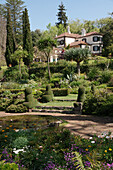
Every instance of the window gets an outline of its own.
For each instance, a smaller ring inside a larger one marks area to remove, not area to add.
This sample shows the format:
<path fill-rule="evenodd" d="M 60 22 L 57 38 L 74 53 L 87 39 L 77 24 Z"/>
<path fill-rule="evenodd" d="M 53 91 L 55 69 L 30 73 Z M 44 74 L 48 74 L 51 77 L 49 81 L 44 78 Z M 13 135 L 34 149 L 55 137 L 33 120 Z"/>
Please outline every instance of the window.
<path fill-rule="evenodd" d="M 85 38 L 83 39 L 81 40 L 85 42 L 86 42 L 86 38 Z"/>
<path fill-rule="evenodd" d="M 61 40 L 60 43 L 60 45 L 64 45 L 64 40 Z"/>
<path fill-rule="evenodd" d="M 95 36 L 94 38 L 93 36 L 93 41 L 95 42 L 100 41 L 100 37 Z"/>
<path fill-rule="evenodd" d="M 98 46 L 93 46 L 93 51 L 99 51 L 100 49 L 100 47 Z"/>

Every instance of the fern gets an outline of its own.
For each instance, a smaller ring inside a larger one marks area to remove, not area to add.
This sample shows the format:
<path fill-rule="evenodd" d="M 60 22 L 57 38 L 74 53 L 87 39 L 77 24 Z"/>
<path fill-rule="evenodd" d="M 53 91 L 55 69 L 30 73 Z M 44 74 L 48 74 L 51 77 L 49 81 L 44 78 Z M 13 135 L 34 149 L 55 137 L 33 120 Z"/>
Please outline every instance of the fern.
<path fill-rule="evenodd" d="M 85 168 L 83 164 L 82 157 L 78 152 L 74 152 L 76 156 L 72 159 L 76 160 L 75 165 L 78 170 L 85 170 Z"/>

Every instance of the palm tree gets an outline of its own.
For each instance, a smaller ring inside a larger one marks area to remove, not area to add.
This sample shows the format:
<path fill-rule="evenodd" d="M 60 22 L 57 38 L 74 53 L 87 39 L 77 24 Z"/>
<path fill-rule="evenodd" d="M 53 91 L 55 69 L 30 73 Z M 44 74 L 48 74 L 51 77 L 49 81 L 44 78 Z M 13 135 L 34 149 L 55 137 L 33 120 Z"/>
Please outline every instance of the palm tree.
<path fill-rule="evenodd" d="M 83 48 L 72 48 L 68 50 L 67 49 L 64 55 L 65 59 L 70 61 L 74 60 L 73 61 L 77 62 L 77 67 L 79 77 L 80 75 L 80 62 L 87 59 L 87 58 L 91 56 L 91 53 L 89 49 L 87 48 L 81 49 Z"/>

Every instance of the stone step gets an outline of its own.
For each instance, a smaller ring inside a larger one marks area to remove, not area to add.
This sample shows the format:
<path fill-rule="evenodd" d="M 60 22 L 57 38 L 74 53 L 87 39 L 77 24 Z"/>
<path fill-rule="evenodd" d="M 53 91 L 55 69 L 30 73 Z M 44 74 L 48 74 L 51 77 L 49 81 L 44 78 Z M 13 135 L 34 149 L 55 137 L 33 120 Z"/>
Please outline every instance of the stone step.
<path fill-rule="evenodd" d="M 76 112 L 74 111 L 61 110 L 55 110 L 41 109 L 32 109 L 32 112 L 40 112 L 53 113 L 61 113 L 74 114 Z"/>
<path fill-rule="evenodd" d="M 53 99 L 56 101 L 63 101 L 61 102 L 66 101 L 70 101 L 68 102 L 72 101 L 70 102 L 76 102 L 76 100 L 72 99 Z"/>
<path fill-rule="evenodd" d="M 69 106 L 66 107 L 62 106 L 58 107 L 60 106 L 36 106 L 37 109 L 48 109 L 55 110 L 53 109 L 58 110 L 73 110 L 74 108 L 75 107 Z"/>

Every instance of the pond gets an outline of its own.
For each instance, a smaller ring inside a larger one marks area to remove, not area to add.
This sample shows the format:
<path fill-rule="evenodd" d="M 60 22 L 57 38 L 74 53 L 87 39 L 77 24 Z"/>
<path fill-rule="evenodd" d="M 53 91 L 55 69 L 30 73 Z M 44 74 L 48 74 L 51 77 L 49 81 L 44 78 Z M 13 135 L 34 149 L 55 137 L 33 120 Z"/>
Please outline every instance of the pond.
<path fill-rule="evenodd" d="M 58 121 L 58 118 L 57 118 L 50 116 L 44 116 L 28 115 L 20 115 L 22 116 L 18 116 L 4 117 L 0 118 L 0 130 L 7 128 L 10 128 L 8 127 L 15 129 L 15 130 L 18 129 L 35 129 L 47 127 L 48 125 L 53 124 Z"/>

